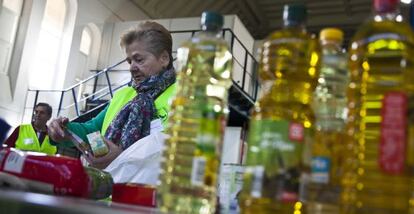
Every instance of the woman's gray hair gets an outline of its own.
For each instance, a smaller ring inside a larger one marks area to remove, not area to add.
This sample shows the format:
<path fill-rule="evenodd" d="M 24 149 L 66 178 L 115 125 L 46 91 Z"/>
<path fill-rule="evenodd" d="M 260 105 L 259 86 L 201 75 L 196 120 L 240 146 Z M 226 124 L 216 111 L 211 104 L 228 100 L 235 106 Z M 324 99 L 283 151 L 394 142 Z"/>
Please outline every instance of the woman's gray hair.
<path fill-rule="evenodd" d="M 160 57 L 165 50 L 169 55 L 170 61 L 168 67 L 168 69 L 172 68 L 173 63 L 172 52 L 172 38 L 170 32 L 164 27 L 160 24 L 156 22 L 150 21 L 146 21 L 131 29 L 130 29 L 122 34 L 120 38 L 120 47 L 124 48 L 136 41 L 144 42 L 146 45 L 146 50 L 151 53 L 157 57 Z"/>

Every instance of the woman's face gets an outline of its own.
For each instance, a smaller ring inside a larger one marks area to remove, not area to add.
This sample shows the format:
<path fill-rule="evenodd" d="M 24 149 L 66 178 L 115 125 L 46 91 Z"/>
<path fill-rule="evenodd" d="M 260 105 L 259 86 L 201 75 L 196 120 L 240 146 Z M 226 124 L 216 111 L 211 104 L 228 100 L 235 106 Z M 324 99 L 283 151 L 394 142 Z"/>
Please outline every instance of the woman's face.
<path fill-rule="evenodd" d="M 127 61 L 130 65 L 130 70 L 132 78 L 136 84 L 140 83 L 145 79 L 150 76 L 159 74 L 162 70 L 168 66 L 169 62 L 169 57 L 167 52 L 165 50 L 158 58 L 150 52 L 146 50 L 146 46 L 143 42 L 139 41 L 135 41 L 126 47 Z"/>

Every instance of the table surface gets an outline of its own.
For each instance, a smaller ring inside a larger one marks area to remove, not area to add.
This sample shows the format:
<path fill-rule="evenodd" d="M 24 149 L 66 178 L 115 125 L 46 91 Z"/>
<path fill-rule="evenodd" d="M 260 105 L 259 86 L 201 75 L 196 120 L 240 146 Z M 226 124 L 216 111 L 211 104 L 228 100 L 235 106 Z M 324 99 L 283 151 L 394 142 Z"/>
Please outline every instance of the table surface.
<path fill-rule="evenodd" d="M 69 214 L 101 214 L 118 213 L 116 214 L 145 213 L 156 214 L 160 213 L 158 209 L 146 207 L 111 202 L 91 200 L 71 197 L 59 196 L 55 196 L 43 194 L 26 192 L 4 189 L 0 189 L 0 213 L 10 214 L 37 213 L 45 214 L 50 213 Z"/>

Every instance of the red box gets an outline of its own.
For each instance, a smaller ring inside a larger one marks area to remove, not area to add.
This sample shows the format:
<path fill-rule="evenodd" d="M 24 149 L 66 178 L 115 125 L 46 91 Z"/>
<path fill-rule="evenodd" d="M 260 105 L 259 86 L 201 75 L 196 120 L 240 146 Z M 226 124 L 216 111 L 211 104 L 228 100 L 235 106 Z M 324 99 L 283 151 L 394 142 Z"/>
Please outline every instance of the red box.
<path fill-rule="evenodd" d="M 113 185 L 112 197 L 112 201 L 114 202 L 130 204 L 137 205 L 152 207 L 156 207 L 156 187 L 151 185 L 134 183 L 118 183 Z"/>

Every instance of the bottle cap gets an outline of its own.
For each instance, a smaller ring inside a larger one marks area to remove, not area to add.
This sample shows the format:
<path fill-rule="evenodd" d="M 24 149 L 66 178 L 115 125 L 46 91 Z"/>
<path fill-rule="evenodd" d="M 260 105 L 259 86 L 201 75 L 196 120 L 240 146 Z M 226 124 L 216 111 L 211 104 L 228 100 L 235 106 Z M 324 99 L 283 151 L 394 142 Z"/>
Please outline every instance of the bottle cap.
<path fill-rule="evenodd" d="M 398 0 L 374 0 L 373 3 L 374 8 L 375 12 L 379 13 L 383 13 L 392 12 L 396 10 L 400 1 Z"/>
<path fill-rule="evenodd" d="M 212 28 L 213 29 L 218 29 L 222 27 L 223 25 L 223 16 L 220 14 L 216 12 L 210 11 L 204 11 L 201 16 L 201 26 L 205 26 L 208 29 Z"/>
<path fill-rule="evenodd" d="M 305 5 L 301 4 L 289 4 L 284 6 L 283 17 L 284 22 L 289 25 L 302 23 L 306 21 L 307 11 Z"/>
<path fill-rule="evenodd" d="M 325 28 L 321 30 L 320 35 L 320 40 L 333 40 L 341 42 L 343 41 L 343 33 L 340 29 L 336 28 Z"/>

